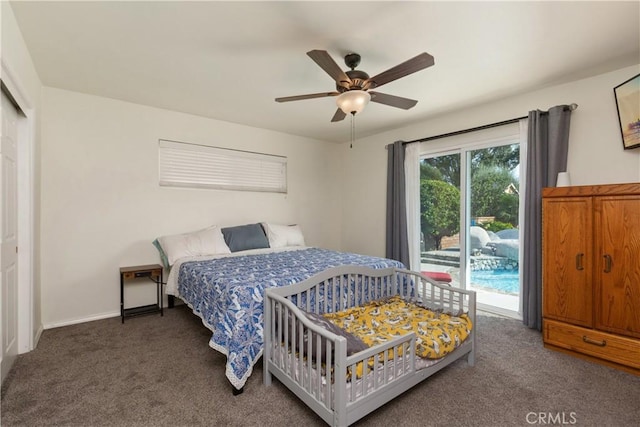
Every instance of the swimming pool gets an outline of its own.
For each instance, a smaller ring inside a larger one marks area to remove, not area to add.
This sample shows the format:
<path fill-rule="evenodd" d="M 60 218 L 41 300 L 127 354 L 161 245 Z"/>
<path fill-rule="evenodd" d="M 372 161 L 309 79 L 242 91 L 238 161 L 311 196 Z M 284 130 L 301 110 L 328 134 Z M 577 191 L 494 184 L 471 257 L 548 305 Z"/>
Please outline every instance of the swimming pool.
<path fill-rule="evenodd" d="M 472 286 L 476 285 L 481 287 L 494 289 L 500 292 L 503 292 L 511 294 L 519 294 L 519 272 L 516 270 L 477 270 L 471 272 L 471 280 Z"/>

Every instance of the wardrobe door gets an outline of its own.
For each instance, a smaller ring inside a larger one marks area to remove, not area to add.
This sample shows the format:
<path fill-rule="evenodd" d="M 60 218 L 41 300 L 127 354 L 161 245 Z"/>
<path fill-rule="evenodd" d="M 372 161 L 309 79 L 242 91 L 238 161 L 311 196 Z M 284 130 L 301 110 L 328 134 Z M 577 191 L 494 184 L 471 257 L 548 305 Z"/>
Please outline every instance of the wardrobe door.
<path fill-rule="evenodd" d="M 543 198 L 543 233 L 542 240 L 543 262 L 543 317 L 588 327 L 593 327 L 593 289 L 592 284 L 593 260 L 593 228 L 592 197 L 572 197 L 568 198 Z"/>
<path fill-rule="evenodd" d="M 609 196 L 597 198 L 595 202 L 597 243 L 596 282 L 596 328 L 625 335 L 640 338 L 640 196 Z"/>

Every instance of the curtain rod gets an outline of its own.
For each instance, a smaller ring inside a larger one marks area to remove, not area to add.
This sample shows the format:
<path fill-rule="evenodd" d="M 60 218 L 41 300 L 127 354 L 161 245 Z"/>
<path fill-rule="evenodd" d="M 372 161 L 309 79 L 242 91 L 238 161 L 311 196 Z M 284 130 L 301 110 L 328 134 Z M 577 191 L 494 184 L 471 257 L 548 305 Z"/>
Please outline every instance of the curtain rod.
<path fill-rule="evenodd" d="M 455 136 L 468 133 L 487 129 L 500 126 L 509 124 L 516 123 L 521 120 L 529 117 L 527 116 L 520 117 L 494 123 L 471 128 L 456 131 L 434 136 L 422 138 L 414 140 L 408 141 L 403 142 L 403 145 L 413 143 L 420 142 L 424 142 L 447 137 Z M 578 108 L 578 106 L 576 103 L 572 103 L 567 107 L 572 111 Z"/>

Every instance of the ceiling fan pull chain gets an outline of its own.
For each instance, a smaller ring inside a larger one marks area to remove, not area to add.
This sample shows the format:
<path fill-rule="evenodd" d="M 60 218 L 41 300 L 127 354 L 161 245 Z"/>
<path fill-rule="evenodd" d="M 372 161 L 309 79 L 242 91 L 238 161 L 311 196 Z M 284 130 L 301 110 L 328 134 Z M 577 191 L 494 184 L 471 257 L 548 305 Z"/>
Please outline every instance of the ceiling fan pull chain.
<path fill-rule="evenodd" d="M 352 113 L 351 116 L 351 139 L 350 148 L 353 148 L 353 143 L 355 140 L 355 113 Z"/>

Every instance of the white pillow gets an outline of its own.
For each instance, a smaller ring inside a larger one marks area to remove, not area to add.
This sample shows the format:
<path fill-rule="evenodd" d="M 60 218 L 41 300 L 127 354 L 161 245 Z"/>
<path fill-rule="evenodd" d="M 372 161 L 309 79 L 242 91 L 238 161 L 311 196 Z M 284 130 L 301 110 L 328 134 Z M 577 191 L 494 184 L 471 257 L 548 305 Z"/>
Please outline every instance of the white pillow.
<path fill-rule="evenodd" d="M 304 238 L 301 229 L 298 225 L 282 225 L 267 223 L 262 223 L 265 227 L 269 244 L 271 248 L 277 248 L 289 246 L 305 246 Z"/>
<path fill-rule="evenodd" d="M 216 225 L 206 229 L 184 234 L 165 236 L 158 238 L 160 244 L 167 257 L 168 262 L 171 267 L 178 259 L 189 256 L 199 256 L 231 253 L 225 242 L 220 229 Z"/>

